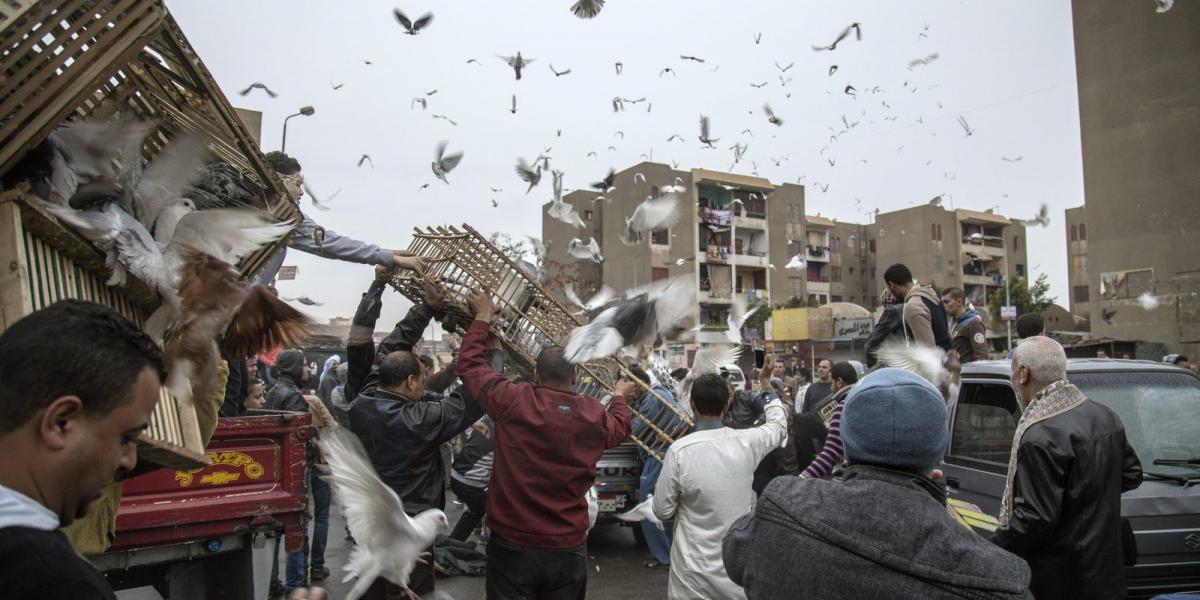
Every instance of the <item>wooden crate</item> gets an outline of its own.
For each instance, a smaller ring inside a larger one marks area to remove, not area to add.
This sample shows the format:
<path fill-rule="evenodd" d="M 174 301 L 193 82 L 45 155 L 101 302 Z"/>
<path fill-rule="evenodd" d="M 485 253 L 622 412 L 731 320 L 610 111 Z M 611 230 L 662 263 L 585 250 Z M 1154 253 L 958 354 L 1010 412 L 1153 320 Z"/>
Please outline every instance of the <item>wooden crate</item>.
<path fill-rule="evenodd" d="M 460 331 L 464 333 L 474 317 L 466 298 L 470 290 L 482 288 L 490 291 L 500 310 L 492 321 L 491 332 L 501 340 L 516 371 L 531 374 L 537 354 L 547 345 L 563 345 L 572 330 L 585 323 L 574 315 L 510 258 L 469 225 L 464 224 L 461 230 L 452 226 L 414 230 L 414 238 L 407 250 L 430 258 L 426 273 L 437 280 L 446 292 L 446 310 L 454 317 Z M 659 400 L 645 415 L 635 406 L 630 407 L 635 423 L 632 441 L 658 459 L 662 460 L 662 448 L 687 432 L 692 424 L 691 418 L 674 407 L 643 382 L 639 382 L 643 391 L 653 394 Z M 610 358 L 595 362 L 579 365 L 575 391 L 599 399 L 613 390 L 616 379 L 621 375 L 632 376 L 621 361 Z M 420 302 L 425 294 L 412 271 L 400 271 L 390 280 L 394 288 L 414 302 Z"/>
<path fill-rule="evenodd" d="M 151 160 L 174 135 L 189 134 L 205 139 L 214 158 L 228 163 L 240 171 L 260 207 L 284 221 L 298 221 L 299 210 L 268 166 L 252 137 L 160 0 L 60 0 L 56 1 L 0 0 L 0 174 L 5 173 L 58 126 L 69 120 L 104 119 L 134 113 L 158 125 L 143 144 L 143 159 Z M 0 266 L 0 328 L 60 298 L 81 298 L 109 305 L 140 325 L 161 301 L 149 287 L 130 276 L 130 283 L 118 289 L 102 285 L 109 273 L 100 253 L 76 233 L 30 203 L 23 188 L 0 193 Z M 141 452 L 146 459 L 164 466 L 190 469 L 207 463 L 193 408 L 163 394 L 150 431 L 143 435 Z M 278 248 L 266 247 L 246 257 L 239 267 L 245 277 L 257 272 Z"/>

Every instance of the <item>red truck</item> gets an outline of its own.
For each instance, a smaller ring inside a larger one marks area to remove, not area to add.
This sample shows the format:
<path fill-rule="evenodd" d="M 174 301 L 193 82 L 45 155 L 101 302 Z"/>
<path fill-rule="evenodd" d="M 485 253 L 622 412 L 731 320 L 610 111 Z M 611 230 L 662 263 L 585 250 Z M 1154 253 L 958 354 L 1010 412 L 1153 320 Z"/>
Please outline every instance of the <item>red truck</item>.
<path fill-rule="evenodd" d="M 118 513 L 116 537 L 107 553 L 91 558 L 117 590 L 153 586 L 163 598 L 253 598 L 254 592 L 252 550 L 263 546 L 269 533 L 282 528 L 286 551 L 300 550 L 303 543 L 303 516 L 306 509 L 305 442 L 316 433 L 309 414 L 256 411 L 250 416 L 220 419 L 207 449 L 212 465 L 189 471 L 158 469 L 125 481 Z"/>

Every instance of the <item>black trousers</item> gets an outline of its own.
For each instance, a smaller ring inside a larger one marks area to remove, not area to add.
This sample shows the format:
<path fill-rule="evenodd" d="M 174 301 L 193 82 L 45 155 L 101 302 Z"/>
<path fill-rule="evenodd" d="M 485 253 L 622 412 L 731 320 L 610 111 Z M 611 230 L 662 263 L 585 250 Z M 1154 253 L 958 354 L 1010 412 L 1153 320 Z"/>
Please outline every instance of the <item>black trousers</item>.
<path fill-rule="evenodd" d="M 546 549 L 523 546 L 507 541 L 492 531 L 487 547 L 486 600 L 581 600 L 586 596 L 587 573 L 587 559 L 586 544 L 567 549 Z"/>
<path fill-rule="evenodd" d="M 466 509 L 460 517 L 449 537 L 454 540 L 465 541 L 482 521 L 485 515 L 485 510 L 487 495 L 486 488 L 469 485 L 452 478 L 450 484 L 451 489 L 459 500 L 466 504 Z"/>

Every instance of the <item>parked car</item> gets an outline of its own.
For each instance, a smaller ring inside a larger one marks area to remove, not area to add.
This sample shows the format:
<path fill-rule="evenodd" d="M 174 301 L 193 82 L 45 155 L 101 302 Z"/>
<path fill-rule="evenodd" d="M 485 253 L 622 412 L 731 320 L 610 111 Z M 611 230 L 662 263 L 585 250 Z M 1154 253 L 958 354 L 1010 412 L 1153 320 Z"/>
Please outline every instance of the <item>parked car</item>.
<path fill-rule="evenodd" d="M 1200 421 L 1200 378 L 1187 370 L 1157 362 L 1124 360 L 1069 359 L 1067 377 L 1093 401 L 1100 402 L 1118 414 L 1124 424 L 1128 439 L 1140 458 L 1145 477 L 1142 486 L 1122 496 L 1122 516 L 1131 525 L 1136 546 L 1136 564 L 1127 568 L 1127 588 L 1131 598 L 1141 598 L 1167 592 L 1200 590 L 1200 484 Z M 1013 438 L 1021 412 L 1009 379 L 1011 368 L 1009 361 L 983 361 L 964 365 L 960 393 L 951 408 L 950 442 L 943 468 L 950 497 L 967 517 L 966 522 L 981 530 L 993 530 L 1006 482 L 1006 472 Z M 982 515 L 971 516 L 975 506 Z"/>

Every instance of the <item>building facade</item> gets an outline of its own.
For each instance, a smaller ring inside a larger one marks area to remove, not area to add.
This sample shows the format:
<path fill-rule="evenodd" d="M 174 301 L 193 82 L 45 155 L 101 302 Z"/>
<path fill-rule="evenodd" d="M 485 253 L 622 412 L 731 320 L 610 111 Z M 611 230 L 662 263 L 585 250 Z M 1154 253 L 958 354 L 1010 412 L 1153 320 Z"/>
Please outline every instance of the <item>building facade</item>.
<path fill-rule="evenodd" d="M 1091 299 L 1094 294 L 1090 287 L 1087 263 L 1088 259 L 1087 240 L 1088 231 L 1086 219 L 1086 208 L 1082 206 L 1065 210 L 1065 222 L 1067 245 L 1069 295 L 1069 310 L 1075 316 L 1090 320 L 1091 310 Z"/>
<path fill-rule="evenodd" d="M 576 190 L 563 198 L 578 211 L 586 227 L 581 229 L 549 216 L 550 203 L 543 206 L 543 243 L 549 244 L 545 265 L 547 286 L 552 292 L 573 284 L 580 297 L 585 299 L 603 284 L 620 292 L 656 281 L 690 274 L 696 280 L 698 299 L 693 323 L 704 326 L 697 336 L 698 343 L 723 341 L 727 318 L 735 296 L 745 299 L 748 305 L 785 303 L 792 295 L 805 296 L 803 272 L 798 289 L 786 265 L 789 256 L 788 240 L 803 235 L 804 187 L 792 184 L 775 185 L 763 178 L 698 169 L 684 171 L 645 161 L 616 173 L 611 192 Z M 629 243 L 626 221 L 646 198 L 661 196 L 665 187 L 682 185 L 683 216 L 671 228 L 648 233 L 642 241 Z M 585 244 L 595 237 L 605 259 L 599 264 L 566 255 L 567 244 L 576 238 Z"/>
<path fill-rule="evenodd" d="M 1086 209 L 1086 255 L 1092 336 L 1103 338 L 1163 342 L 1173 353 L 1200 354 L 1200 253 L 1195 232 L 1200 231 L 1200 135 L 1200 95 L 1195 90 L 1200 71 L 1200 2 L 1176 2 L 1167 13 L 1119 0 L 1073 0 L 1072 5 Z M 1154 297 L 1153 303 L 1139 300 L 1142 296 Z"/>

